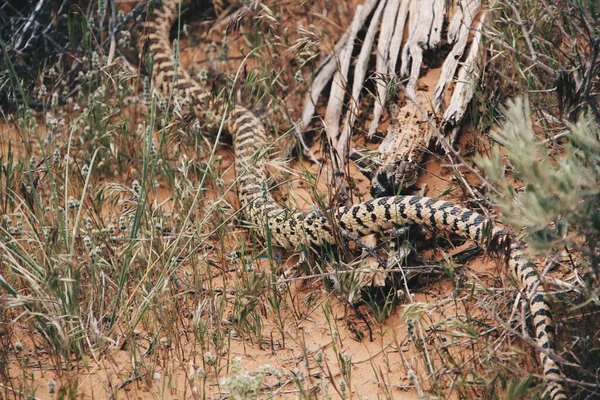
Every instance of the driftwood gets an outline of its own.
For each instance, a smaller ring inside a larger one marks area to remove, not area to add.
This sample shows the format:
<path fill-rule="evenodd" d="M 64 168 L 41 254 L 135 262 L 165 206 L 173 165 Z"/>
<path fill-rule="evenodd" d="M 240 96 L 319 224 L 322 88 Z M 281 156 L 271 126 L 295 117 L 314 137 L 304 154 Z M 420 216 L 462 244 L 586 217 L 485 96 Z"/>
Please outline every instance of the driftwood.
<path fill-rule="evenodd" d="M 340 124 L 340 120 L 345 97 L 347 77 L 356 35 L 360 27 L 360 19 L 355 17 L 352 22 L 346 42 L 342 48 L 337 59 L 338 65 L 334 75 L 325 116 L 325 126 L 328 139 L 332 145 L 332 149 L 337 149 L 338 136 Z M 345 152 L 342 148 L 341 152 L 333 152 L 332 159 L 336 162 L 336 166 L 343 165 L 343 159 Z"/>
<path fill-rule="evenodd" d="M 407 188 L 413 186 L 416 182 L 419 170 L 424 154 L 427 149 L 433 134 L 431 127 L 423 115 L 430 115 L 433 110 L 430 96 L 425 93 L 420 92 L 401 108 L 395 105 L 390 106 L 391 121 L 388 127 L 386 136 L 380 145 L 378 150 L 383 164 L 378 170 L 373 181 L 373 192 L 380 195 L 393 195 L 400 188 Z"/>
<path fill-rule="evenodd" d="M 481 70 L 481 58 L 483 57 L 481 44 L 483 32 L 482 27 L 484 26 L 486 14 L 484 12 L 477 26 L 475 35 L 468 55 L 465 61 L 459 71 L 451 101 L 444 113 L 444 122 L 456 125 L 460 122 L 465 112 L 467 106 L 473 96 L 475 85 L 479 78 Z"/>
<path fill-rule="evenodd" d="M 456 0 L 452 3 L 442 0 L 369 0 L 357 8 L 354 19 L 348 30 L 336 45 L 333 53 L 323 62 L 313 83 L 311 92 L 305 98 L 303 117 L 296 130 L 299 136 L 310 124 L 315 112 L 315 106 L 322 91 L 333 78 L 333 83 L 324 120 L 329 143 L 331 144 L 335 171 L 341 173 L 346 170 L 351 137 L 358 116 L 361 93 L 367 74 L 369 58 L 375 47 L 376 59 L 375 71 L 370 78 L 375 80 L 376 90 L 374 96 L 373 117 L 368 130 L 370 137 L 376 132 L 387 102 L 401 82 L 405 84 L 405 104 L 391 109 L 391 122 L 385 139 L 379 149 L 382 165 L 375 175 L 393 185 L 414 182 L 423 154 L 430 144 L 433 129 L 449 133 L 451 142 L 473 94 L 473 88 L 479 77 L 478 59 L 481 53 L 481 29 L 485 15 L 480 10 L 480 0 Z M 439 77 L 435 85 L 419 85 L 423 75 L 423 59 L 425 50 L 434 52 L 443 44 L 452 44 L 452 49 L 439 69 Z M 358 58 L 355 61 L 354 76 L 348 77 L 349 66 L 357 32 L 361 29 L 367 29 Z M 348 94 L 347 82 L 352 82 L 352 92 Z M 443 28 L 447 21 L 447 34 L 443 39 Z M 342 115 L 344 103 L 347 107 L 346 115 Z M 438 126 L 431 126 L 430 121 L 437 121 Z M 399 77 L 396 68 L 399 60 L 400 64 Z"/>
<path fill-rule="evenodd" d="M 332 78 L 337 69 L 340 52 L 350 37 L 350 31 L 347 31 L 341 38 L 335 46 L 333 54 L 326 57 L 319 67 L 317 75 L 314 77 L 311 89 L 305 98 L 303 109 L 302 121 L 296 127 L 297 132 L 300 134 L 306 130 L 311 122 L 315 112 L 315 108 L 319 97 L 324 89 Z M 364 5 L 357 7 L 352 25 L 354 25 L 354 20 L 357 20 L 359 26 L 363 26 L 368 17 L 379 0 L 368 0 Z M 351 37 L 353 42 L 355 37 Z"/>
<path fill-rule="evenodd" d="M 414 0 L 410 2 L 409 35 L 406 43 L 403 47 L 402 56 L 401 75 L 409 77 L 406 89 L 408 95 L 414 98 L 416 86 L 420 73 L 423 57 L 423 51 L 429 49 L 435 49 L 441 41 L 441 34 L 444 12 L 445 14 L 445 4 L 444 0 Z"/>
<path fill-rule="evenodd" d="M 352 87 L 352 93 L 349 102 L 349 109 L 346 115 L 342 131 L 337 142 L 336 148 L 337 152 L 340 156 L 345 157 L 348 152 L 352 128 L 359 113 L 359 105 L 358 101 L 365 79 L 367 73 L 369 58 L 384 7 L 386 2 L 381 1 L 373 15 L 362 46 L 361 51 L 356 61 L 355 68 L 355 72 Z M 337 137 L 337 132 L 328 132 L 329 137 L 336 135 Z"/>

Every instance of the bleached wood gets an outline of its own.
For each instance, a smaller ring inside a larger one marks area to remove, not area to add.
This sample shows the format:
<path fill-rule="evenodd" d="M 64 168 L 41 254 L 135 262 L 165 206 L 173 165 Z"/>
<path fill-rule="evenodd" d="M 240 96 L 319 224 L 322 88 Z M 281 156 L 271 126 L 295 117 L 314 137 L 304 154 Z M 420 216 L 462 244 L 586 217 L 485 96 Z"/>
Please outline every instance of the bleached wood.
<path fill-rule="evenodd" d="M 358 111 L 358 106 L 360 102 L 360 92 L 362 91 L 368 66 L 368 64 L 374 41 L 381 17 L 386 1 L 382 0 L 376 9 L 371 19 L 370 24 L 364 39 L 355 67 L 355 72 L 353 80 L 351 97 L 349 101 L 350 105 L 345 117 L 342 132 L 339 139 L 337 149 L 338 153 L 345 158 L 351 137 L 351 133 Z"/>
<path fill-rule="evenodd" d="M 407 42 L 402 52 L 401 75 L 409 77 L 406 87 L 407 92 L 414 97 L 416 85 L 420 74 L 424 49 L 433 48 L 439 44 L 441 40 L 441 33 L 445 9 L 445 0 L 414 0 L 411 4 L 409 22 L 409 36 Z"/>
<path fill-rule="evenodd" d="M 446 4 L 447 0 L 434 0 L 433 7 L 432 6 L 433 17 L 432 24 L 430 28 L 429 40 L 427 47 L 428 49 L 432 49 L 436 47 L 440 44 L 443 24 L 446 11 Z"/>
<path fill-rule="evenodd" d="M 412 97 L 402 108 L 396 106 L 390 107 L 391 119 L 386 136 L 378 148 L 382 161 L 382 165 L 378 170 L 377 175 L 384 174 L 388 177 L 388 181 L 394 181 L 395 185 L 406 187 L 413 185 L 416 181 L 418 170 L 424 153 L 429 145 L 432 134 L 428 121 L 423 117 L 432 111 L 432 102 L 425 92 L 418 92 L 416 97 Z"/>
<path fill-rule="evenodd" d="M 406 85 L 406 90 L 409 95 L 415 96 L 415 89 L 420 73 L 423 55 L 423 46 L 428 45 L 429 36 L 434 17 L 433 12 L 433 8 L 434 0 L 414 0 L 411 4 L 409 15 L 409 35 L 402 52 L 401 75 L 410 77 Z"/>
<path fill-rule="evenodd" d="M 396 18 L 401 2 L 401 0 L 389 0 L 386 4 L 384 13 L 377 47 L 376 68 L 376 73 L 380 73 L 385 74 L 387 71 L 390 49 L 390 45 L 394 31 Z"/>
<path fill-rule="evenodd" d="M 479 9 L 480 5 L 479 1 L 474 0 L 468 1 L 462 0 L 460 8 L 454 16 L 450 24 L 448 35 L 448 39 L 456 40 L 452 49 L 446 58 L 443 64 L 441 73 L 434 94 L 434 101 L 436 109 L 441 105 L 447 85 L 454 78 L 459 62 L 462 57 L 466 47 L 473 20 Z"/>
<path fill-rule="evenodd" d="M 376 60 L 376 74 L 378 78 L 376 82 L 377 92 L 377 96 L 374 108 L 374 118 L 368 130 L 368 136 L 371 137 L 376 131 L 386 99 L 387 84 L 386 79 L 388 72 L 389 54 L 390 52 L 389 47 L 394 31 L 396 16 L 398 12 L 401 0 L 390 0 L 386 5 L 380 31 L 377 49 Z"/>
<path fill-rule="evenodd" d="M 388 68 L 388 73 L 391 77 L 396 74 L 396 68 L 399 54 L 401 49 L 404 36 L 404 32 L 411 0 L 402 0 L 400 8 L 397 15 L 394 31 L 390 45 L 390 54 Z"/>
<path fill-rule="evenodd" d="M 469 52 L 465 61 L 459 70 L 457 81 L 450 103 L 443 116 L 443 122 L 455 125 L 461 120 L 471 99 L 472 99 L 476 83 L 479 79 L 481 71 L 483 53 L 482 42 L 483 30 L 487 13 L 483 12 L 478 23 L 475 27 L 476 32 L 473 39 Z"/>
<path fill-rule="evenodd" d="M 303 113 L 301 122 L 296 125 L 296 132 L 299 136 L 304 132 L 310 123 L 314 114 L 317 101 L 323 90 L 331 79 L 337 68 L 337 62 L 338 54 L 345 45 L 350 35 L 350 28 L 335 45 L 333 54 L 328 57 L 322 62 L 318 72 L 314 79 L 309 92 L 305 97 L 303 107 Z M 364 25 L 367 18 L 377 4 L 379 0 L 367 0 L 363 5 L 361 12 L 355 14 L 354 19 L 358 19 L 360 26 Z"/>
<path fill-rule="evenodd" d="M 326 132 L 329 142 L 336 151 L 332 151 L 332 159 L 336 161 L 334 164 L 341 170 L 344 170 L 344 153 L 339 153 L 338 138 L 340 126 L 340 120 L 346 92 L 348 77 L 348 72 L 356 35 L 361 26 L 359 18 L 354 18 L 349 31 L 349 35 L 345 45 L 339 53 L 338 64 L 333 80 L 325 115 L 325 124 Z M 356 14 L 361 14 L 363 6 L 359 5 L 356 10 Z"/>
<path fill-rule="evenodd" d="M 455 42 L 460 29 L 461 25 L 463 25 L 463 15 L 466 14 L 473 13 L 469 9 L 474 6 L 480 7 L 479 0 L 460 0 L 458 3 L 456 12 L 450 21 L 448 26 L 447 39 L 448 43 L 453 43 Z"/>
<path fill-rule="evenodd" d="M 402 47 L 402 43 L 406 21 L 411 0 L 402 0 L 396 18 L 393 35 L 392 36 L 389 43 L 389 56 L 388 58 L 386 76 L 390 78 L 397 76 L 395 72 L 399 53 Z M 375 133 L 382 115 L 384 106 L 385 106 L 387 90 L 389 83 L 388 81 L 379 80 L 377 83 L 378 85 L 377 100 L 374 105 L 373 118 L 368 131 L 368 136 L 371 137 Z"/>
<path fill-rule="evenodd" d="M 360 53 L 357 59 L 352 84 L 352 93 L 348 97 L 346 84 L 354 38 L 371 11 L 366 6 L 358 8 L 352 25 L 344 35 L 345 43 L 336 45 L 336 53 L 325 62 L 315 81 L 312 93 L 305 98 L 311 107 L 305 107 L 302 130 L 310 123 L 318 94 L 327 84 L 327 79 L 335 76 L 325 118 L 328 140 L 335 148 L 333 155 L 337 171 L 344 169 L 352 134 L 352 129 L 359 112 L 358 107 L 374 42 L 378 39 L 376 55 L 376 74 L 381 77 L 376 83 L 376 100 L 373 113 L 374 117 L 369 127 L 369 134 L 374 133 L 378 127 L 389 87 L 387 78 L 395 76 L 397 62 L 401 62 L 401 73 L 409 77 L 405 95 L 407 102 L 401 109 L 389 110 L 392 118 L 387 135 L 379 149 L 383 165 L 377 172 L 387 177 L 389 182 L 399 183 L 398 180 L 408 180 L 409 184 L 416 178 L 421 159 L 428 146 L 432 136 L 432 123 L 447 97 L 449 88 L 455 89 L 446 113 L 437 121 L 456 123 L 464 114 L 467 105 L 472 96 L 472 79 L 478 72 L 474 63 L 477 57 L 473 50 L 463 57 L 471 35 L 473 22 L 480 10 L 480 0 L 455 0 L 461 4 L 441 0 L 380 0 L 370 20 Z M 420 78 L 424 49 L 439 49 L 446 8 L 455 14 L 450 17 L 447 37 L 452 49 L 441 67 L 440 76 L 433 88 L 428 80 L 417 93 L 416 88 Z M 474 35 L 473 46 L 480 47 L 481 36 Z M 349 104 L 347 113 L 339 120 L 344 103 Z M 447 127 L 446 132 L 456 132 L 455 125 Z M 325 70 L 328 78 L 320 80 Z M 454 86 L 449 84 L 454 80 L 458 80 Z M 464 57 L 464 65 L 459 64 Z"/>

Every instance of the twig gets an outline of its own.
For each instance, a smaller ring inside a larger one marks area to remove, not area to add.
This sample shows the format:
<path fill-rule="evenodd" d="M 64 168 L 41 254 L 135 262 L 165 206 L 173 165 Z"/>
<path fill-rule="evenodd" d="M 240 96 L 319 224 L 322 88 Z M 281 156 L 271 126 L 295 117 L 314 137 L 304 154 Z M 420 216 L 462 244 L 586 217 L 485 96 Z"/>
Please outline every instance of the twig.
<path fill-rule="evenodd" d="M 110 65 L 112 62 L 115 54 L 116 46 L 116 34 L 117 30 L 116 23 L 116 17 L 117 13 L 116 4 L 115 0 L 110 0 L 109 2 L 111 9 L 111 13 L 109 21 L 110 41 L 109 53 L 107 58 L 106 65 Z"/>
<path fill-rule="evenodd" d="M 23 396 L 23 398 L 30 398 L 34 400 L 41 400 L 40 398 L 36 397 L 29 397 L 30 395 L 28 392 L 27 394 L 23 391 L 14 389 L 8 386 L 1 383 L 0 382 L 0 387 L 12 392 L 13 393 L 18 394 Z"/>
<path fill-rule="evenodd" d="M 28 43 L 20 50 L 21 43 L 23 39 L 24 34 L 28 31 L 32 24 L 38 24 L 36 20 L 37 17 L 45 5 L 46 0 L 40 0 L 37 4 L 26 23 L 22 29 L 22 34 L 18 37 L 17 41 L 14 46 L 15 51 L 19 54 L 22 54 L 22 51 L 26 48 Z"/>
<path fill-rule="evenodd" d="M 596 103 L 594 99 L 590 97 L 590 93 L 592 80 L 593 75 L 597 77 L 594 73 L 596 61 L 600 52 L 600 33 L 593 42 L 593 51 L 592 55 L 586 75 L 584 87 L 583 97 L 588 105 L 594 113 L 597 121 L 600 123 L 600 110 L 596 107 Z"/>

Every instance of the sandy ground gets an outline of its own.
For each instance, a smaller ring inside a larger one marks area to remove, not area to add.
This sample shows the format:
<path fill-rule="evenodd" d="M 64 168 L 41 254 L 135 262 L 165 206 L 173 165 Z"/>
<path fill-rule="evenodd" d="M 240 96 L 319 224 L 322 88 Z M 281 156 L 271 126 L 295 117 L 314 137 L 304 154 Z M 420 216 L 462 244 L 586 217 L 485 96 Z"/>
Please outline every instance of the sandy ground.
<path fill-rule="evenodd" d="M 34 397 L 42 399 L 58 398 L 49 393 L 48 381 L 55 380 L 59 386 L 77 375 L 77 398 L 100 399 L 113 392 L 114 398 L 131 399 L 159 398 L 169 399 L 200 398 L 221 399 L 228 393 L 210 373 L 206 380 L 198 370 L 217 371 L 220 377 L 229 375 L 232 359 L 239 357 L 245 370 L 254 372 L 266 364 L 283 371 L 287 378 L 283 385 L 276 385 L 273 377 L 267 377 L 264 397 L 269 391 L 277 398 L 321 398 L 327 397 L 417 399 L 420 391 L 432 387 L 429 382 L 444 379 L 449 389 L 435 394 L 444 398 L 456 398 L 451 386 L 457 374 L 464 374 L 470 367 L 481 368 L 478 360 L 497 350 L 512 354 L 508 340 L 494 328 L 496 322 L 463 293 L 455 297 L 455 288 L 447 277 L 425 279 L 411 292 L 412 297 L 396 307 L 389 318 L 379 325 L 363 306 L 366 320 L 362 320 L 342 301 L 337 298 L 317 279 L 304 279 L 289 284 L 281 316 L 285 320 L 283 332 L 272 313 L 265 313 L 263 322 L 263 339 L 259 342 L 234 336 L 229 340 L 221 365 L 211 365 L 194 335 L 194 312 L 202 304 L 194 304 L 196 296 L 180 297 L 182 315 L 175 327 L 153 326 L 151 321 L 143 323 L 133 333 L 139 348 L 153 349 L 145 353 L 134 353 L 125 343 L 124 336 L 133 334 L 124 327 L 117 328 L 111 338 L 114 342 L 99 353 L 90 353 L 86 359 L 73 360 L 69 370 L 57 371 L 46 356 L 35 348 L 40 338 L 23 330 L 21 356 L 31 361 L 26 372 L 39 385 Z M 317 6 L 297 6 L 282 16 L 276 29 L 282 34 L 300 24 L 321 23 L 329 38 L 338 38 L 352 15 L 352 7 L 328 14 Z M 438 196 L 447 189 L 458 187 L 441 154 L 431 153 L 425 160 L 425 168 L 417 183 L 428 196 Z M 465 336 L 463 347 L 458 336 L 450 346 L 445 330 L 447 321 L 463 315 L 479 318 L 490 324 L 488 345 L 483 349 Z M 502 287 L 502 264 L 483 256 L 478 256 L 461 269 L 466 279 L 485 286 Z M 234 49 L 227 62 L 208 63 L 204 51 L 187 38 L 182 41 L 182 61 L 195 73 L 206 68 L 234 73 L 239 62 Z M 222 158 L 220 164 L 227 187 L 235 179 L 231 164 L 234 157 L 226 144 L 217 152 Z M 341 376 L 339 354 L 347 354 L 352 360 L 350 389 L 343 395 L 339 383 Z M 309 209 L 312 201 L 305 185 L 297 178 L 286 186 L 295 193 L 299 207 Z M 2 139 L 0 151 L 6 153 L 8 141 L 19 149 L 20 138 L 13 126 L 1 125 L 0 131 Z M 455 147 L 464 154 L 472 154 L 475 147 L 475 133 L 466 128 Z M 327 191 L 327 182 L 316 165 L 304 161 L 287 167 L 297 171 L 304 169 L 320 177 L 317 186 L 320 190 Z M 291 109 L 294 116 L 298 116 L 303 92 L 290 90 L 281 101 Z M 351 169 L 359 198 L 368 199 L 369 181 L 356 170 Z M 245 276 L 236 270 L 227 273 L 228 279 L 217 277 L 204 287 L 220 288 Z M 425 250 L 423 258 L 437 260 L 468 247 L 468 243 L 454 249 Z M 429 70 L 422 83 L 432 91 L 440 71 Z M 298 260 L 298 254 L 278 252 L 288 267 Z M 160 186 L 158 200 L 170 198 L 172 188 Z M 247 233 L 242 228 L 230 232 L 236 244 Z M 440 360 L 445 359 L 444 352 L 450 352 L 457 364 L 452 367 Z M 310 393 L 300 394 L 293 378 L 300 379 Z M 362 135 L 356 135 L 355 144 L 375 148 L 377 143 L 365 144 Z M 457 190 L 443 198 L 460 202 L 462 194 Z M 10 370 L 18 377 L 21 364 L 13 358 Z M 265 259 L 253 261 L 256 267 L 268 270 L 269 264 Z M 317 157 L 322 153 L 321 143 L 315 143 L 312 148 Z M 212 34 L 216 39 L 221 36 L 222 26 L 217 25 Z M 243 36 L 227 44 L 232 48 L 244 41 Z M 286 51 L 283 47 L 278 63 L 285 63 Z M 380 131 L 385 132 L 389 118 L 384 118 Z M 369 323 L 374 338 L 371 342 L 365 321 Z M 466 173 L 471 184 L 476 185 L 476 181 Z M 323 47 L 332 46 L 331 41 L 322 43 Z M 228 197 L 235 204 L 235 192 Z M 421 338 L 424 343 L 415 343 L 415 337 Z M 368 125 L 368 114 L 364 119 L 364 126 Z M 178 334 L 176 341 L 168 335 Z M 246 68 L 253 67 L 251 59 Z"/>

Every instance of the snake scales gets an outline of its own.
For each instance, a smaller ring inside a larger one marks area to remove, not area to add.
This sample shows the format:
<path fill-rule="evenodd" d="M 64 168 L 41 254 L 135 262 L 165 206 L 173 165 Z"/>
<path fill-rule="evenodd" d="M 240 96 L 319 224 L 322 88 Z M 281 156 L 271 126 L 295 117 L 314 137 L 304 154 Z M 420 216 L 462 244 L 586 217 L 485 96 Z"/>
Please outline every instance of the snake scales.
<path fill-rule="evenodd" d="M 318 211 L 292 213 L 278 205 L 264 186 L 267 179 L 263 157 L 268 145 L 266 131 L 261 121 L 250 111 L 239 105 L 229 107 L 225 101 L 216 98 L 193 80 L 185 70 L 176 65 L 169 37 L 171 26 L 178 19 L 183 0 L 164 0 L 152 12 L 152 17 L 144 24 L 145 32 L 140 42 L 143 51 L 148 52 L 153 59 L 152 75 L 155 88 L 166 97 L 175 91 L 190 104 L 197 118 L 202 119 L 208 118 L 208 114 L 224 123 L 224 128 L 234 136 L 235 164 L 240 203 L 247 220 L 261 231 L 263 237 L 270 235 L 275 242 L 284 247 L 295 247 L 299 245 L 322 245 L 326 243 L 335 243 L 335 229 L 339 229 L 351 235 L 358 237 L 391 229 L 395 226 L 409 223 L 454 233 L 470 239 L 485 247 L 504 247 L 509 254 L 508 266 L 528 296 L 537 345 L 542 349 L 551 350 L 554 337 L 554 331 L 549 304 L 537 290 L 541 283 L 534 265 L 526 261 L 524 254 L 502 229 L 477 213 L 446 201 L 416 196 L 396 196 L 379 198 L 351 206 L 342 207 L 333 213 L 332 221 Z M 566 393 L 560 383 L 561 375 L 559 368 L 546 351 L 541 351 L 540 355 L 544 376 L 548 383 L 550 398 L 555 399 L 567 399 Z"/>

